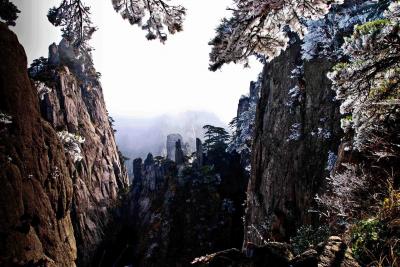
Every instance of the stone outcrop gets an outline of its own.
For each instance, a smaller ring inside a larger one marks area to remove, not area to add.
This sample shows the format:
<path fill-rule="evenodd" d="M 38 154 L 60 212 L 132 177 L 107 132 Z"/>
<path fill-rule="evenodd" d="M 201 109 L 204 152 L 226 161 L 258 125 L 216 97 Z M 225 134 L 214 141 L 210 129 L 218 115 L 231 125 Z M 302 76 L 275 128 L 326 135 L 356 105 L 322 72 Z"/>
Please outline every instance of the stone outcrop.
<path fill-rule="evenodd" d="M 249 171 L 251 167 L 251 152 L 254 133 L 256 113 L 257 104 L 259 100 L 260 96 L 260 92 L 262 83 L 262 76 L 259 76 L 257 81 L 252 81 L 250 84 L 249 92 L 247 96 L 242 96 L 239 101 L 238 105 L 236 118 L 232 122 L 235 129 L 232 137 L 232 141 L 229 145 L 228 150 L 238 152 L 241 156 L 241 161 L 243 166 Z"/>
<path fill-rule="evenodd" d="M 313 222 L 312 213 L 307 212 L 313 205 L 313 200 L 329 171 L 328 157 L 330 153 L 337 154 L 337 149 L 341 135 L 339 120 L 338 104 L 334 100 L 334 93 L 330 88 L 331 84 L 326 75 L 334 64 L 327 59 L 315 59 L 308 61 L 301 61 L 300 42 L 295 40 L 291 46 L 278 57 L 264 67 L 260 100 L 258 104 L 252 156 L 252 170 L 247 192 L 247 203 L 245 240 L 257 244 L 262 244 L 263 239 L 271 238 L 277 240 L 284 241 L 294 234 L 297 227 L 303 224 L 309 224 Z M 305 73 L 297 77 L 293 77 L 293 70 L 300 68 Z"/>
<path fill-rule="evenodd" d="M 181 165 L 185 163 L 185 155 L 182 149 L 181 140 L 179 140 L 176 142 L 175 153 L 175 162 L 177 165 Z"/>
<path fill-rule="evenodd" d="M 18 264 L 43 264 L 47 262 L 52 266 L 88 266 L 104 237 L 112 217 L 112 209 L 118 198 L 118 192 L 127 186 L 127 176 L 116 145 L 112 128 L 109 122 L 100 84 L 80 80 L 69 66 L 70 62 L 64 62 L 59 46 L 51 45 L 49 49 L 50 62 L 46 81 L 36 81 L 32 85 L 27 75 L 25 54 L 15 35 L 1 23 L 1 50 L 2 54 L 1 75 L 1 113 L 9 116 L 11 123 L 2 125 L 0 136 L 2 189 L 0 224 L 1 242 L 0 265 L 7 266 L 12 262 Z"/>
<path fill-rule="evenodd" d="M 231 249 L 196 258 L 193 262 L 193 266 L 203 266 L 222 267 L 226 266 L 239 267 L 258 267 L 262 266 L 271 267 L 358 267 L 359 265 L 351 255 L 351 251 L 342 241 L 339 237 L 332 236 L 324 243 L 319 244 L 317 248 L 308 250 L 297 257 L 293 256 L 289 245 L 283 243 L 269 242 L 260 247 L 253 244 L 247 244 L 244 252 L 236 249 Z"/>
<path fill-rule="evenodd" d="M 203 146 L 201 140 L 198 138 L 196 138 L 196 162 L 199 167 L 203 166 L 203 159 L 204 155 Z"/>
<path fill-rule="evenodd" d="M 176 142 L 180 141 L 179 140 L 183 143 L 183 139 L 181 135 L 179 134 L 169 134 L 167 137 L 166 147 L 167 151 L 167 159 L 174 161 L 175 160 Z"/>

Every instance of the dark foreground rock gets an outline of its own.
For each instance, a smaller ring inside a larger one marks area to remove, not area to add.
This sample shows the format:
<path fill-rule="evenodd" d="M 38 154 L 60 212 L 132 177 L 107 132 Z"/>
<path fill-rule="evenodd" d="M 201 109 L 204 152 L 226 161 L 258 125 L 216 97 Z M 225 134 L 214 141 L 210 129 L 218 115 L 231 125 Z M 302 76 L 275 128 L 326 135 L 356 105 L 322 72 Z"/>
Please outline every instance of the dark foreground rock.
<path fill-rule="evenodd" d="M 197 258 L 192 262 L 193 266 L 202 266 L 221 267 L 225 266 L 240 267 L 359 267 L 358 263 L 354 260 L 348 247 L 343 243 L 339 237 L 331 236 L 326 243 L 321 244 L 315 249 L 309 250 L 294 258 L 289 246 L 283 243 L 270 242 L 262 246 L 257 246 L 253 244 L 248 244 L 244 253 L 237 249 L 230 249 L 205 256 Z"/>
<path fill-rule="evenodd" d="M 263 240 L 288 241 L 295 233 L 297 228 L 302 225 L 314 223 L 313 213 L 309 213 L 309 209 L 313 207 L 315 194 L 319 191 L 329 173 L 329 154 L 335 155 L 342 135 L 340 130 L 338 104 L 333 101 L 334 93 L 330 88 L 331 84 L 326 75 L 334 64 L 326 59 L 316 59 L 302 62 L 300 42 L 296 41 L 284 52 L 265 66 L 262 76 L 261 96 L 257 108 L 254 140 L 252 154 L 252 169 L 247 194 L 247 206 L 245 226 L 245 241 L 261 245 Z M 302 75 L 293 77 L 293 72 L 299 68 Z"/>

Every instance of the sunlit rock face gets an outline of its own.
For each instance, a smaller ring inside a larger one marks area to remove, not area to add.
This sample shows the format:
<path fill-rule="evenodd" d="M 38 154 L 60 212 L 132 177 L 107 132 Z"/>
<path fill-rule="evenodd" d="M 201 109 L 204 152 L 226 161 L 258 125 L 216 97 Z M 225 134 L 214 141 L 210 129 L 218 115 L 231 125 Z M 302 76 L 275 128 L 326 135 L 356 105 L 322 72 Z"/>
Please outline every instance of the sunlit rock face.
<path fill-rule="evenodd" d="M 0 266 L 11 266 L 11 262 L 20 266 L 30 265 L 35 266 L 89 266 L 92 258 L 104 237 L 111 218 L 111 210 L 117 200 L 118 192 L 127 186 L 127 176 L 117 149 L 105 106 L 101 88 L 98 84 L 86 83 L 77 78 L 73 69 L 69 68 L 60 56 L 59 47 L 53 44 L 49 47 L 50 66 L 45 82 L 29 81 L 25 54 L 15 35 L 1 23 L 0 28 L 2 61 L 1 68 L 1 112 L 6 113 L 5 122 L 1 125 L 0 148 L 1 177 L 2 181 L 0 204 L 0 229 L 1 235 Z"/>
<path fill-rule="evenodd" d="M 29 263 L 33 264 L 46 263 L 50 266 L 75 266 L 75 261 L 77 257 L 77 250 L 73 226 L 71 220 L 71 208 L 73 200 L 73 161 L 65 154 L 63 146 L 59 140 L 56 132 L 50 124 L 42 119 L 40 113 L 36 88 L 32 86 L 27 74 L 27 62 L 25 53 L 15 34 L 8 30 L 4 24 L 0 22 L 0 54 L 2 61 L 0 65 L 0 108 L 1 112 L 0 133 L 0 178 L 1 182 L 0 195 L 0 266 L 22 266 Z"/>
<path fill-rule="evenodd" d="M 76 70 L 69 68 L 77 65 L 73 62 L 73 53 L 66 40 L 62 40 L 59 46 L 51 45 L 49 49 L 49 57 L 53 63 L 59 58 L 60 64 L 54 74 L 53 81 L 54 86 L 50 87 L 48 92 L 41 97 L 40 104 L 43 118 L 50 123 L 52 127 L 60 133 L 67 133 L 72 138 L 78 139 L 80 143 L 73 159 L 75 163 L 74 178 L 74 196 L 72 204 L 72 213 L 74 229 L 79 253 L 78 257 L 80 265 L 87 265 L 103 238 L 106 228 L 110 221 L 110 210 L 117 200 L 118 192 L 127 186 L 128 182 L 126 172 L 115 142 L 114 133 L 109 121 L 108 113 L 106 109 L 101 86 L 97 83 L 91 83 L 83 82 L 74 74 Z M 66 146 L 66 150 L 71 148 Z"/>

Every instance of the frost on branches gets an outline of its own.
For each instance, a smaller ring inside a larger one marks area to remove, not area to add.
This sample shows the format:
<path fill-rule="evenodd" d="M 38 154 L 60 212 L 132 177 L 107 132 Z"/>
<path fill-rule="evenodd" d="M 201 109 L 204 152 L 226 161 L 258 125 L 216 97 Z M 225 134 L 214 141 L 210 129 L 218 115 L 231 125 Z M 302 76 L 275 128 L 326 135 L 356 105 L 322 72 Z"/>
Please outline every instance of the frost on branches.
<path fill-rule="evenodd" d="M 370 20 L 379 18 L 382 14 L 382 10 L 378 7 L 379 3 L 374 0 L 368 1 L 360 1 L 355 3 L 348 1 L 342 5 L 334 5 L 331 9 L 329 13 L 319 20 L 309 20 L 306 22 L 307 26 L 307 33 L 304 37 L 302 47 L 302 57 L 306 60 L 310 60 L 315 57 L 332 58 L 338 58 L 342 53 L 341 45 L 343 44 L 343 35 L 350 35 L 353 31 L 354 25 L 362 24 Z"/>
<path fill-rule="evenodd" d="M 231 121 L 230 126 L 232 128 L 233 132 L 231 141 L 228 146 L 228 151 L 235 151 L 241 154 L 243 164 L 249 171 L 250 165 L 250 157 L 255 123 L 257 104 L 260 97 L 260 93 L 262 84 L 262 75 L 260 74 L 257 81 L 251 83 L 250 88 L 250 92 L 248 96 L 244 96 L 240 99 L 238 112 L 237 116 Z"/>
<path fill-rule="evenodd" d="M 146 38 L 150 40 L 158 39 L 162 42 L 167 41 L 167 33 L 165 30 L 165 26 L 169 33 L 173 34 L 182 30 L 182 26 L 186 12 L 185 8 L 180 5 L 171 5 L 169 0 L 111 0 L 115 11 L 121 15 L 123 19 L 127 19 L 131 25 L 137 25 L 147 32 Z"/>
<path fill-rule="evenodd" d="M 337 64 L 332 72 L 328 75 L 332 82 L 338 99 L 342 101 L 340 112 L 346 116 L 342 121 L 343 130 L 353 135 L 353 144 L 354 148 L 380 159 L 392 157 L 400 153 L 400 138 L 397 130 L 400 124 L 400 45 L 399 2 L 392 2 L 388 9 L 384 14 L 384 18 L 372 21 L 355 27 L 353 35 L 345 40 L 343 47 L 344 55 L 348 57 L 348 62 Z"/>
<path fill-rule="evenodd" d="M 70 156 L 74 163 L 81 161 L 83 158 L 81 149 L 80 145 L 84 143 L 85 139 L 82 137 L 78 135 L 70 133 L 67 131 L 61 131 L 57 133 L 57 134 L 62 143 L 64 147 L 64 149 Z"/>
<path fill-rule="evenodd" d="M 247 58 L 252 55 L 259 55 L 266 56 L 270 60 L 280 54 L 281 50 L 285 49 L 289 40 L 288 33 L 288 29 L 296 33 L 302 38 L 306 30 L 305 20 L 314 20 L 319 18 L 326 14 L 333 3 L 341 3 L 343 0 L 335 0 L 333 1 L 325 0 L 249 0 L 234 0 L 233 8 L 228 9 L 232 11 L 232 16 L 228 19 L 223 19 L 220 26 L 216 30 L 216 37 L 209 44 L 213 46 L 210 56 L 210 70 L 214 71 L 220 68 L 224 63 L 237 62 L 247 63 Z"/>
<path fill-rule="evenodd" d="M 321 210 L 322 214 L 329 218 L 337 216 L 342 218 L 345 222 L 349 219 L 356 213 L 360 206 L 360 198 L 362 194 L 364 194 L 367 189 L 367 177 L 360 173 L 360 169 L 354 165 L 343 165 L 347 169 L 340 173 L 331 174 L 327 179 L 329 188 L 322 196 L 316 195 L 315 199 Z"/>

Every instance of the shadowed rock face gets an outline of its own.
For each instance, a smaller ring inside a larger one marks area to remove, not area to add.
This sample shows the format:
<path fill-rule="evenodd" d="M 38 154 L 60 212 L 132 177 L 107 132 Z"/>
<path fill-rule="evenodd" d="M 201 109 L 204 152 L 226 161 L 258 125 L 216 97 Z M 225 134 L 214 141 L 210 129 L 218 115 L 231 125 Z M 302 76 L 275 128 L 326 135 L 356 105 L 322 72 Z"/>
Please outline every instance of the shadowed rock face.
<path fill-rule="evenodd" d="M 199 167 L 201 167 L 203 164 L 203 154 L 204 154 L 203 150 L 203 146 L 201 140 L 198 138 L 196 138 L 196 161 Z"/>
<path fill-rule="evenodd" d="M 33 87 L 27 75 L 25 53 L 14 34 L 1 24 L 1 101 L 0 111 L 11 118 L 12 123 L 0 125 L 0 155 L 2 187 L 0 202 L 0 235 L 1 241 L 0 266 L 3 260 L 6 267 L 9 261 L 20 263 L 49 261 L 54 266 L 74 266 L 75 262 L 80 266 L 87 266 L 103 238 L 111 217 L 111 210 L 117 198 L 118 191 L 127 186 L 127 176 L 115 143 L 113 132 L 109 122 L 100 86 L 80 81 L 61 61 L 59 65 L 53 66 L 51 81 L 45 84 L 37 81 Z M 58 47 L 53 44 L 50 48 L 52 64 L 58 63 Z"/>
<path fill-rule="evenodd" d="M 313 219 L 308 211 L 312 206 L 314 197 L 326 177 L 329 173 L 327 164 L 329 151 L 336 153 L 341 134 L 339 122 L 338 104 L 333 101 L 334 93 L 330 88 L 330 83 L 326 76 L 327 71 L 332 67 L 333 63 L 322 59 L 318 59 L 302 62 L 299 43 L 298 41 L 264 68 L 260 102 L 258 104 L 252 156 L 252 171 L 247 193 L 247 202 L 245 240 L 261 245 L 263 239 L 271 237 L 276 240 L 284 241 L 294 234 L 297 226 L 307 223 L 311 223 Z M 302 77 L 291 78 L 292 72 L 297 66 L 303 66 L 304 70 Z"/>
<path fill-rule="evenodd" d="M 132 264 L 136 266 L 190 266 L 190 262 L 196 257 L 210 252 L 232 247 L 241 248 L 243 241 L 243 230 L 242 219 L 246 185 L 248 177 L 240 163 L 240 156 L 236 153 L 223 152 L 210 159 L 207 154 L 202 154 L 202 143 L 198 140 L 198 150 L 195 154 L 201 154 L 203 165 L 199 164 L 197 157 L 192 163 L 187 161 L 183 162 L 179 160 L 173 161 L 159 156 L 154 157 L 150 153 L 145 160 L 137 159 L 133 160 L 134 177 L 131 189 L 127 196 L 127 200 L 121 209 L 124 214 L 119 222 L 124 226 L 115 230 L 117 238 L 110 240 L 107 250 L 106 260 L 101 266 L 126 266 Z M 183 155 L 181 151 L 176 153 Z M 179 151 L 179 140 L 177 148 Z"/>
<path fill-rule="evenodd" d="M 183 139 L 181 135 L 179 134 L 169 134 L 167 137 L 166 147 L 167 151 L 167 158 L 170 160 L 175 161 L 176 144 L 179 140 L 182 144 L 183 140 Z"/>

